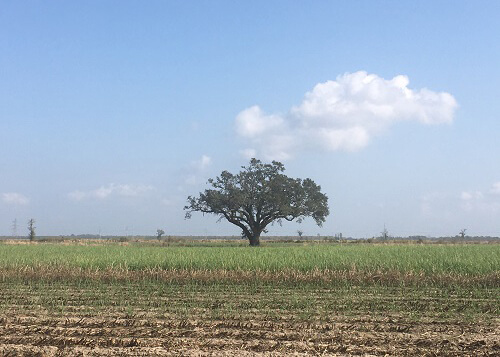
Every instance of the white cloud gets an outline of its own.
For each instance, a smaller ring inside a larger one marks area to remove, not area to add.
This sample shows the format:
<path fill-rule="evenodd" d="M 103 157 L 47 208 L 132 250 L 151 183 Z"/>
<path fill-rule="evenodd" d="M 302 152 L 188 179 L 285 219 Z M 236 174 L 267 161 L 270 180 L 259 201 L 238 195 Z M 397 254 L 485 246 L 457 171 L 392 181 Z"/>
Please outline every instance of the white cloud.
<path fill-rule="evenodd" d="M 273 132 L 280 132 L 285 125 L 285 119 L 278 115 L 265 115 L 258 106 L 253 106 L 240 112 L 236 118 L 236 130 L 239 135 L 250 138 L 254 138 L 266 133 Z"/>
<path fill-rule="evenodd" d="M 203 170 L 210 166 L 212 162 L 212 158 L 206 155 L 202 155 L 201 159 L 195 162 L 195 165 L 198 169 Z"/>
<path fill-rule="evenodd" d="M 421 213 L 420 218 L 423 226 L 446 232 L 440 234 L 457 234 L 461 228 L 467 228 L 470 235 L 497 235 L 498 229 L 497 223 L 500 212 L 500 196 L 491 194 L 487 191 L 483 190 L 468 190 L 470 191 L 446 192 L 437 192 L 429 193 L 421 197 Z"/>
<path fill-rule="evenodd" d="M 150 185 L 146 185 L 138 184 L 140 185 L 128 184 L 116 184 L 112 183 L 107 185 L 100 187 L 94 190 L 86 191 L 77 190 L 72 192 L 68 194 L 68 197 L 74 200 L 79 201 L 85 199 L 105 199 L 111 196 L 116 196 L 133 197 L 142 195 L 149 191 L 153 190 L 155 188 Z"/>
<path fill-rule="evenodd" d="M 258 155 L 262 155 L 267 159 L 285 160 L 291 157 L 291 153 L 294 149 L 296 145 L 294 134 L 285 118 L 278 115 L 266 115 L 257 105 L 241 111 L 236 118 L 236 130 L 237 134 L 251 142 L 251 144 L 258 148 L 247 148 L 242 153 L 247 159 L 250 154 L 252 158 Z"/>
<path fill-rule="evenodd" d="M 491 188 L 487 191 L 486 192 L 478 190 L 474 191 L 463 191 L 460 196 L 460 197 L 463 201 L 480 200 L 485 200 L 496 201 L 500 200 L 498 196 L 499 194 L 500 196 L 500 182 L 496 182 L 492 184 Z"/>
<path fill-rule="evenodd" d="M 495 195 L 500 195 L 500 181 L 495 183 L 491 186 L 490 193 L 494 194 Z"/>
<path fill-rule="evenodd" d="M 2 201 L 8 204 L 19 205 L 26 205 L 28 204 L 30 200 L 25 196 L 19 193 L 9 192 L 11 193 L 3 193 L 2 195 Z"/>
<path fill-rule="evenodd" d="M 465 219 L 469 220 L 477 219 L 477 222 L 487 219 L 500 213 L 500 196 L 477 190 L 471 191 L 464 191 L 457 193 L 448 193 L 440 192 L 428 193 L 421 198 L 420 205 L 421 213 L 426 217 L 434 220 L 439 219 L 446 221 L 457 221 L 461 219 Z"/>
<path fill-rule="evenodd" d="M 332 151 L 340 150 L 353 151 L 366 147 L 372 138 L 387 129 L 395 123 L 405 121 L 417 121 L 424 124 L 432 124 L 451 123 L 457 106 L 455 99 L 451 94 L 444 92 L 435 92 L 427 89 L 413 90 L 408 88 L 408 77 L 400 75 L 388 80 L 373 74 L 361 71 L 353 73 L 346 73 L 335 80 L 317 84 L 311 91 L 306 93 L 301 105 L 292 107 L 286 115 L 264 113 L 259 106 L 253 106 L 240 112 L 235 119 L 235 128 L 237 134 L 251 143 L 253 147 L 244 150 L 243 155 L 254 152 L 268 159 L 288 159 L 296 152 L 305 149 Z"/>
<path fill-rule="evenodd" d="M 71 192 L 68 195 L 69 198 L 76 201 L 79 201 L 83 199 L 89 195 L 91 193 L 86 193 L 82 191 L 78 190 Z"/>
<path fill-rule="evenodd" d="M 191 185 L 189 186 L 196 185 L 202 182 L 201 177 L 204 176 L 205 171 L 212 165 L 212 159 L 210 156 L 203 154 L 200 159 L 192 161 L 189 170 L 184 179 L 184 184 Z"/>
<path fill-rule="evenodd" d="M 212 159 L 210 156 L 203 154 L 200 159 L 192 161 L 191 160 L 191 165 L 190 165 L 192 169 L 199 171 L 203 170 L 209 167 L 212 163 Z"/>
<path fill-rule="evenodd" d="M 485 212 L 495 212 L 500 209 L 500 182 L 496 182 L 498 183 L 494 183 L 489 191 L 485 192 L 477 190 L 475 191 L 466 191 L 462 192 L 460 196 L 462 209 L 468 211 L 477 210 Z"/>
<path fill-rule="evenodd" d="M 460 196 L 462 200 L 467 201 L 473 200 L 476 199 L 481 199 L 484 197 L 482 192 L 480 191 L 473 191 L 471 192 L 463 191 Z"/>

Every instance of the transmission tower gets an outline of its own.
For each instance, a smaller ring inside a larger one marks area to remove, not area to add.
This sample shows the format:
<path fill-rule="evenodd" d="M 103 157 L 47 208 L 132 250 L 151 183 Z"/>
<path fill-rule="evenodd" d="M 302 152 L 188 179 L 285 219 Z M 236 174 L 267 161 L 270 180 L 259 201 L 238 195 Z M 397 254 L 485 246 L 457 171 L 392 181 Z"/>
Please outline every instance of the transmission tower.
<path fill-rule="evenodd" d="M 12 225 L 12 236 L 15 238 L 17 238 L 18 235 L 17 230 L 18 227 L 17 222 L 17 218 L 13 220 Z"/>

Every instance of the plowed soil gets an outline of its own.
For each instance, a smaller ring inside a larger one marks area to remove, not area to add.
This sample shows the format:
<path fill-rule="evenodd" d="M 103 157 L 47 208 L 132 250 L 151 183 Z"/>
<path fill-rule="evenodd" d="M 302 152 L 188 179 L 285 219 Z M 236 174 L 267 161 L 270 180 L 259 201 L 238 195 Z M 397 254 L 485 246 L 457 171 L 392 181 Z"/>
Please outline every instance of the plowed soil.
<path fill-rule="evenodd" d="M 2 282 L 0 286 L 0 356 L 298 356 L 314 355 L 333 356 L 500 356 L 498 305 L 498 290 L 470 291 L 440 291 L 433 289 L 414 291 L 408 288 L 340 287 L 298 287 L 282 285 L 251 286 L 234 284 L 175 284 L 165 285 L 161 283 L 109 285 L 76 282 L 55 284 L 42 282 L 28 284 L 19 282 Z"/>

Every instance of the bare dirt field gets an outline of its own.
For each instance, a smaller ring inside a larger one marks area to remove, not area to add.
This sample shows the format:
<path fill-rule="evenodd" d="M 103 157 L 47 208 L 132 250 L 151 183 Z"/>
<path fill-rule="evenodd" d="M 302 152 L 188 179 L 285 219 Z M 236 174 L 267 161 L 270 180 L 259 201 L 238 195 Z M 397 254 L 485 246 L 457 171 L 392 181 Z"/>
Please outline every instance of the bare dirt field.
<path fill-rule="evenodd" d="M 429 290 L 416 293 L 411 289 L 360 287 L 333 288 L 257 285 L 170 283 L 167 287 L 157 283 L 112 285 L 75 282 L 57 284 L 39 283 L 33 284 L 1 283 L 0 338 L 0 356 L 251 356 L 300 356 L 305 355 L 352 356 L 497 356 L 500 352 L 499 336 L 498 301 L 495 291 L 484 291 L 470 296 L 470 292 Z"/>
<path fill-rule="evenodd" d="M 484 322 L 466 323 L 458 321 L 427 321 L 411 322 L 396 316 L 382 318 L 338 316 L 328 323 L 301 323 L 294 320 L 293 316 L 284 316 L 279 320 L 271 322 L 264 318 L 248 319 L 174 319 L 143 316 L 131 318 L 122 316 L 106 317 L 56 317 L 48 315 L 28 316 L 19 315 L 11 318 L 2 318 L 0 353 L 4 356 L 34 355 L 45 356 L 156 356 L 187 355 L 197 356 L 214 355 L 345 355 L 452 356 L 494 356 L 499 354 L 498 337 L 495 327 Z"/>

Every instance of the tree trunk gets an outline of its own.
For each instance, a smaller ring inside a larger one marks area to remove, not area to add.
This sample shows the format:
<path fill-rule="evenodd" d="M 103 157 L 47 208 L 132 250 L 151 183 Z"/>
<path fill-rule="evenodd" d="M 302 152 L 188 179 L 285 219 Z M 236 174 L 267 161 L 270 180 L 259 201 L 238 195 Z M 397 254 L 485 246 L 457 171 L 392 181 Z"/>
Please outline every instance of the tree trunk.
<path fill-rule="evenodd" d="M 250 237 L 249 238 L 250 246 L 259 246 L 260 244 L 260 233 L 255 233 Z"/>

